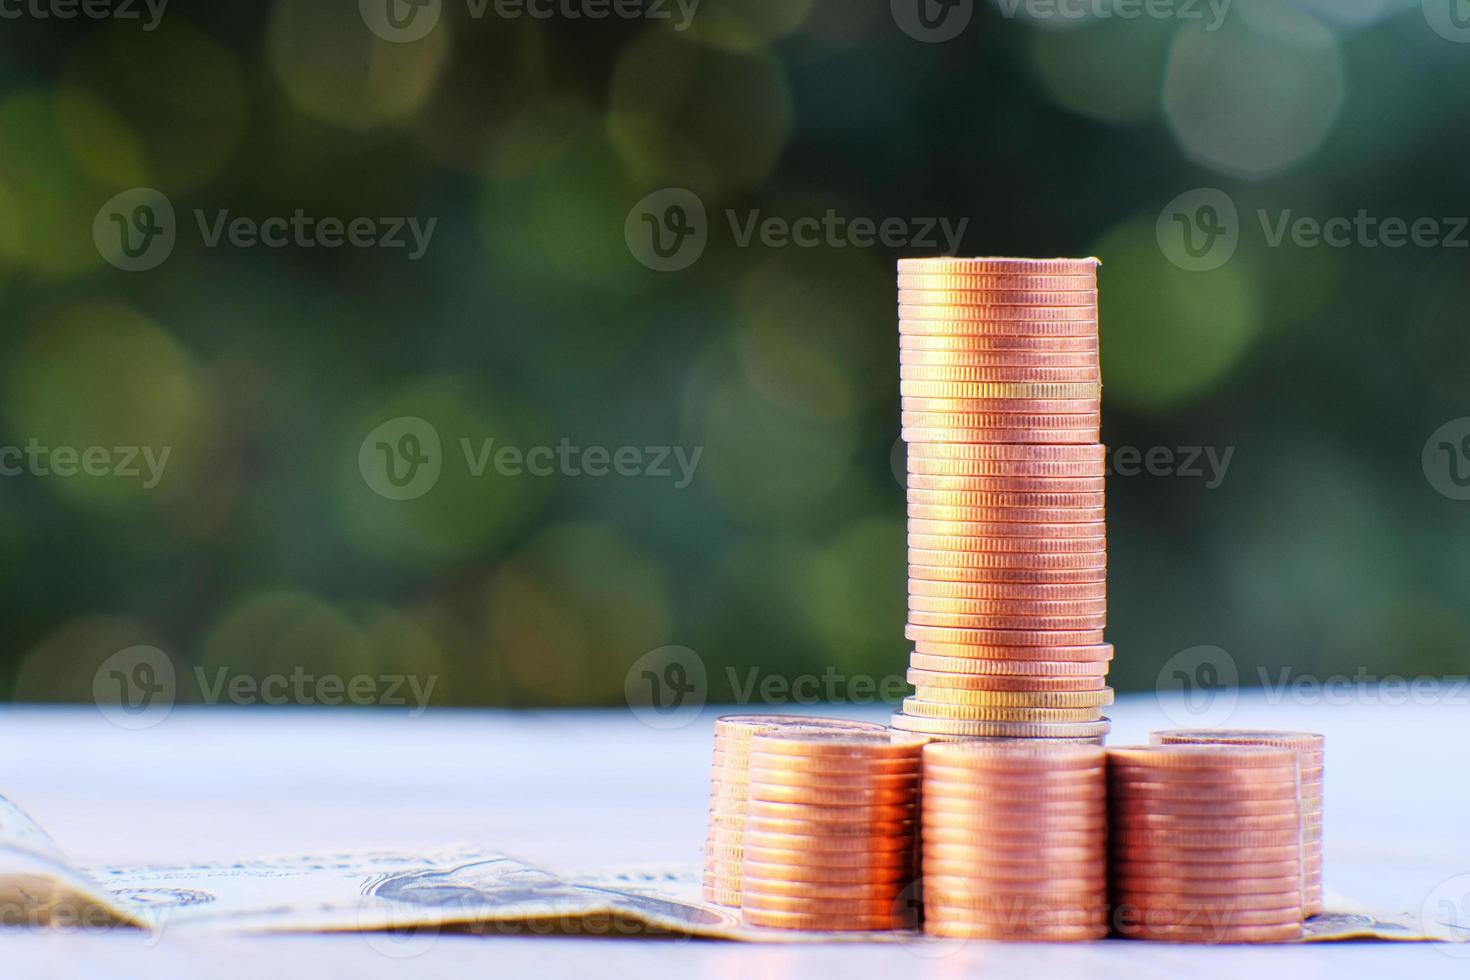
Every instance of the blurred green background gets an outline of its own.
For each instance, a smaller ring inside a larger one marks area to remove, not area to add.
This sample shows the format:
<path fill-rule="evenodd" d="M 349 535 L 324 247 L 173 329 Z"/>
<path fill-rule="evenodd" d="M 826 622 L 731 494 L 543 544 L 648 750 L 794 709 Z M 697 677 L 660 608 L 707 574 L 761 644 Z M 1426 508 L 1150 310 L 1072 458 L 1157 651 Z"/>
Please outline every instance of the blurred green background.
<path fill-rule="evenodd" d="M 1110 627 L 1119 689 L 1149 688 L 1169 655 L 1200 643 L 1225 647 L 1251 684 L 1258 666 L 1387 674 L 1467 670 L 1470 504 L 1437 493 L 1420 459 L 1432 431 L 1470 411 L 1470 249 L 1271 246 L 1255 215 L 1449 217 L 1470 213 L 1464 121 L 1470 111 L 1470 47 L 1438 32 L 1417 0 L 1235 0 L 1220 25 L 1175 17 L 1035 17 L 983 0 L 955 40 L 926 44 L 900 30 L 901 0 L 703 0 L 691 18 L 511 18 L 449 0 L 424 38 L 399 44 L 374 35 L 355 0 L 220 5 L 174 0 L 158 22 L 12 17 L 0 22 L 0 446 L 170 447 L 163 479 L 26 473 L 0 478 L 0 693 L 18 701 L 90 700 L 98 663 L 131 644 L 158 645 L 182 668 L 434 675 L 434 703 L 461 705 L 621 704 L 629 665 L 671 643 L 695 650 L 708 668 L 711 702 L 732 698 L 729 672 L 902 674 L 905 571 L 893 261 L 936 248 L 741 246 L 724 215 L 968 219 L 961 254 L 1101 256 L 1106 442 L 1115 447 L 1208 447 L 1235 452 L 1217 488 L 1189 474 L 1114 476 L 1109 481 Z M 193 214 L 438 220 L 422 260 L 384 248 L 207 247 Z M 459 440 L 499 445 L 703 448 L 695 478 L 472 475 Z M 668 186 L 691 189 L 709 212 L 708 247 L 686 270 L 654 272 L 630 250 L 624 223 L 643 197 Z M 1171 199 L 1198 187 L 1222 189 L 1240 209 L 1239 249 L 1216 270 L 1185 272 L 1162 249 L 1155 224 Z M 162 191 L 177 213 L 177 243 L 165 262 L 145 272 L 114 269 L 92 235 L 105 202 L 137 186 Z M 441 477 L 412 500 L 387 499 L 365 479 L 358 452 L 373 427 L 403 415 L 426 419 L 443 440 Z"/>

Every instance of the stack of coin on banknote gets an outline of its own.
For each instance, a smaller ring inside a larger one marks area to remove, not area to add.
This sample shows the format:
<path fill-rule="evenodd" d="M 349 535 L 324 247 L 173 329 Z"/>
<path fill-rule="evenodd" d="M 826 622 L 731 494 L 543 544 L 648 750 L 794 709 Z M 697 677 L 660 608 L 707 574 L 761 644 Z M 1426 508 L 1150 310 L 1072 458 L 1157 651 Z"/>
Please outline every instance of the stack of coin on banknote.
<path fill-rule="evenodd" d="M 1300 938 L 1305 911 L 1299 769 L 1295 750 L 1270 746 L 1187 744 L 1107 748 L 1110 816 L 1110 880 L 1115 930 L 1124 937 L 1179 942 L 1210 943 L 1276 942 Z"/>
<path fill-rule="evenodd" d="M 743 854 L 748 798 L 748 776 L 751 740 L 758 734 L 775 730 L 822 730 L 881 734 L 887 730 L 878 724 L 819 717 L 752 714 L 723 716 L 715 720 L 709 821 L 705 851 L 703 894 L 707 902 L 739 908 L 741 901 Z"/>
<path fill-rule="evenodd" d="M 747 925 L 819 931 L 864 931 L 914 927 L 916 920 L 912 886 L 915 876 L 915 836 L 923 738 L 907 734 L 781 729 L 754 735 L 749 750 L 747 818 L 743 844 L 741 909 Z"/>
<path fill-rule="evenodd" d="M 1032 941 L 1076 941 L 1100 939 L 1108 934 L 1106 822 L 1107 818 L 1105 750 L 1098 746 L 1012 742 L 934 742 L 925 747 L 922 793 L 922 882 L 925 932 L 944 937 Z"/>
<path fill-rule="evenodd" d="M 1227 729 L 1192 729 L 1154 732 L 1150 740 L 1157 744 L 1210 744 L 1271 746 L 1291 749 L 1296 751 L 1300 770 L 1304 872 L 1306 892 L 1304 911 L 1309 917 L 1323 912 L 1323 771 L 1325 740 L 1322 735 L 1307 732 Z"/>
<path fill-rule="evenodd" d="M 1101 711 L 1112 699 L 1104 680 L 1113 649 L 1103 642 L 1106 600 L 1104 489 L 1105 452 L 1100 439 L 1100 378 L 1095 259 L 935 259 L 901 259 L 898 266 L 902 427 L 908 458 L 909 617 L 906 635 L 915 645 L 909 680 L 918 689 L 894 718 L 894 727 L 941 737 L 1055 738 L 1100 742 L 1109 726 Z"/>

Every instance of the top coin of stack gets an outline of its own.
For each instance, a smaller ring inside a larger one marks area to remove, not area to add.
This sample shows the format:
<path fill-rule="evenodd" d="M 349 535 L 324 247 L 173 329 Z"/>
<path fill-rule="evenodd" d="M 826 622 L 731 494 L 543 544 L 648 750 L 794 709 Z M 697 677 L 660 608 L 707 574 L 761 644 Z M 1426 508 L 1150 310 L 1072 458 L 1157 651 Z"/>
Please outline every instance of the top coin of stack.
<path fill-rule="evenodd" d="M 1296 752 L 1300 769 L 1304 873 L 1305 883 L 1304 911 L 1307 916 L 1319 915 L 1324 909 L 1322 876 L 1323 788 L 1324 737 L 1320 734 L 1303 732 L 1231 729 L 1181 729 L 1151 733 L 1150 741 L 1156 744 L 1203 744 L 1268 746 L 1292 749 Z"/>
<path fill-rule="evenodd" d="M 723 716 L 715 720 L 709 823 L 706 842 L 703 893 L 706 901 L 738 908 L 741 903 L 744 838 L 748 800 L 748 775 L 751 739 L 767 731 L 807 731 L 820 730 L 874 733 L 885 732 L 883 726 L 870 723 L 818 717 L 754 714 Z"/>
<path fill-rule="evenodd" d="M 902 434 L 908 445 L 909 616 L 906 636 L 916 644 L 909 679 L 918 689 L 892 721 L 895 727 L 937 736 L 1101 739 L 1109 727 L 1101 711 L 1112 699 L 1104 680 L 1113 649 L 1102 641 L 1106 602 L 1104 499 L 1105 450 L 1101 444 L 1096 259 L 901 259 L 898 265 Z"/>

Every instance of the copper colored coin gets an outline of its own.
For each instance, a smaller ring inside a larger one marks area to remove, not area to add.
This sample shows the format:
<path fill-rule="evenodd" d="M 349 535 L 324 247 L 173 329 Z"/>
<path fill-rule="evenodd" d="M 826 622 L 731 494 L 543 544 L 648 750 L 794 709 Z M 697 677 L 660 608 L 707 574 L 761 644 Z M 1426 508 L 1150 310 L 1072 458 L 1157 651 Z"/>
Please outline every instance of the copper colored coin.
<path fill-rule="evenodd" d="M 1285 925 L 1230 928 L 1215 928 L 1207 926 L 1129 926 L 1127 932 L 1119 931 L 1127 938 L 1142 939 L 1155 941 L 1206 944 L 1232 944 L 1285 942 L 1300 938 L 1302 934 L 1302 925 L 1298 922 Z"/>
<path fill-rule="evenodd" d="M 908 616 L 908 622 L 915 625 L 954 628 L 990 630 L 1058 630 L 1101 629 L 1106 625 L 1106 616 L 1051 618 L 1036 616 L 1005 617 L 994 614 L 979 615 L 935 613 L 919 611 L 911 611 Z"/>
<path fill-rule="evenodd" d="M 1225 832 L 1157 829 L 1136 829 L 1117 825 L 1113 830 L 1114 847 L 1126 850 L 1155 845 L 1174 847 L 1223 848 L 1247 849 L 1298 845 L 1301 839 L 1300 832 L 1294 830 Z"/>
<path fill-rule="evenodd" d="M 1087 942 L 1105 938 L 1108 933 L 1107 923 L 1092 925 L 1016 925 L 972 922 L 960 919 L 926 917 L 924 927 L 925 933 L 940 938 L 979 940 L 1027 942 Z"/>
<path fill-rule="evenodd" d="M 1097 357 L 1100 339 L 1096 335 L 1063 337 L 1003 335 L 982 335 L 958 333 L 930 334 L 900 333 L 900 350 L 947 352 L 970 351 L 1000 354 L 1045 353 L 1081 354 Z"/>
<path fill-rule="evenodd" d="M 1101 410 L 1100 391 L 1081 398 L 1057 398 L 977 397 L 945 395 L 931 397 L 901 394 L 900 407 L 902 412 L 951 415 L 1013 415 L 1050 417 L 1083 416 L 1098 417 Z M 943 451 L 948 446 L 953 452 L 966 448 L 965 444 L 915 443 L 913 447 L 928 446 L 931 450 L 920 452 L 911 446 L 908 456 L 919 458 L 946 458 L 963 459 L 988 458 L 962 455 Z M 1037 450 L 1068 450 L 1079 452 L 1104 448 L 1098 444 L 1089 446 L 1035 446 L 1015 447 Z M 969 444 L 970 449 L 985 446 L 1001 449 L 1001 444 Z"/>
<path fill-rule="evenodd" d="M 761 880 L 751 882 L 748 891 L 752 894 L 757 894 L 774 898 L 800 898 L 822 900 L 869 900 L 886 897 L 891 901 L 906 884 L 901 882 L 868 882 L 846 883 Z"/>
<path fill-rule="evenodd" d="M 908 601 L 909 609 L 916 612 L 946 612 L 975 615 L 989 614 L 1038 616 L 1043 618 L 1070 617 L 1105 614 L 1107 607 L 1106 598 L 1085 599 L 1072 601 L 1028 600 L 1012 598 L 1000 599 L 996 598 L 978 599 L 911 594 Z"/>
<path fill-rule="evenodd" d="M 885 873 L 894 869 L 913 868 L 914 856 L 911 850 L 870 851 L 866 849 L 845 851 L 778 850 L 761 847 L 749 847 L 743 861 L 802 869 L 811 872 L 824 872 L 830 870 L 865 869 Z"/>
<path fill-rule="evenodd" d="M 1051 460 L 958 460 L 930 455 L 907 454 L 907 470 L 911 473 L 925 473 L 919 466 L 945 467 L 934 471 L 950 475 L 985 476 L 993 479 L 1016 478 L 1043 479 L 1103 479 L 1106 475 L 1102 460 L 1055 461 Z M 905 411 L 903 422 L 904 428 L 931 429 L 999 429 L 1032 428 L 1032 426 L 997 425 L 967 425 L 973 422 L 1004 422 L 1008 416 L 946 416 L 925 411 Z M 1040 428 L 1075 429 L 1093 429 L 1094 416 L 1053 416 L 1053 419 L 1078 420 L 1078 425 L 1046 426 Z M 939 445 L 976 445 L 971 442 L 912 442 L 915 446 L 932 447 Z M 966 425 L 950 425 L 951 420 Z"/>
<path fill-rule="evenodd" d="M 1102 630 L 1068 631 L 1037 631 L 1015 630 L 1004 631 L 955 629 L 908 625 L 905 629 L 905 637 L 916 642 L 969 646 L 998 647 L 1076 647 L 1102 645 Z"/>
<path fill-rule="evenodd" d="M 1100 425 L 1100 414 L 1096 412 L 1059 413 L 1021 412 L 1013 407 L 1008 411 L 954 413 L 916 412 L 904 411 L 901 416 L 901 427 L 906 430 L 978 431 L 1021 430 L 1048 432 L 1058 430 L 1096 431 Z M 908 472 L 940 475 L 971 476 L 984 475 L 1002 461 L 941 457 L 936 455 L 905 452 Z M 909 439 L 909 445 L 930 447 L 945 446 L 1036 444 L 1032 439 L 1022 443 L 991 441 L 964 441 L 942 436 L 934 440 Z M 1096 445 L 1096 441 L 1078 443 L 1069 439 L 1066 444 L 1083 446 Z"/>
<path fill-rule="evenodd" d="M 759 768 L 752 767 L 750 778 L 751 784 L 760 784 L 764 786 L 797 788 L 815 791 L 843 792 L 857 790 L 912 790 L 918 783 L 918 772 L 865 773 L 821 772 Z"/>
<path fill-rule="evenodd" d="M 1095 382 L 1049 383 L 957 381 L 900 379 L 900 398 L 993 399 L 1037 401 L 1100 400 L 1102 385 Z"/>
<path fill-rule="evenodd" d="M 925 852 L 932 847 L 943 845 L 964 845 L 970 847 L 1004 849 L 1011 852 L 1043 854 L 1054 848 L 1087 848 L 1101 846 L 1106 836 L 1105 829 L 1095 827 L 1072 830 L 1054 830 L 1022 828 L 963 827 L 959 826 L 936 825 L 924 829 L 921 849 Z"/>
<path fill-rule="evenodd" d="M 992 672 L 987 664 L 975 664 L 975 660 L 992 661 L 1025 661 L 1076 662 L 1102 665 L 1091 668 L 1087 672 L 1106 673 L 1107 663 L 1113 659 L 1114 646 L 1104 643 L 1024 646 L 934 642 L 926 639 L 915 640 L 915 652 L 958 662 L 939 664 L 927 667 L 911 660 L 911 666 L 958 673 L 972 672 Z M 1053 673 L 1050 669 L 1040 673 Z M 1067 673 L 1066 669 L 1055 673 Z"/>
<path fill-rule="evenodd" d="M 1210 865 L 1222 865 L 1234 867 L 1265 862 L 1301 860 L 1302 848 L 1294 841 L 1288 844 L 1272 846 L 1229 846 L 1213 848 L 1196 846 L 1186 847 L 1167 845 L 1136 845 L 1114 848 L 1115 858 L 1118 862 L 1172 864 L 1187 867 Z"/>
<path fill-rule="evenodd" d="M 1222 831 L 1250 831 L 1295 830 L 1301 828 L 1301 816 L 1295 812 L 1276 814 L 1238 815 L 1209 815 L 1162 813 L 1128 813 L 1115 810 L 1120 825 L 1135 829 L 1150 828 L 1177 830 Z"/>
<path fill-rule="evenodd" d="M 906 286 L 900 283 L 898 290 L 899 304 L 906 305 L 946 306 L 957 308 L 999 306 L 1071 307 L 1084 306 L 1095 309 L 1097 305 L 1097 288 L 1053 290 L 1015 289 L 998 288 L 961 290 L 936 286 Z"/>
<path fill-rule="evenodd" d="M 912 518 L 906 523 L 909 534 L 926 534 L 967 537 L 1022 539 L 1085 539 L 1106 537 L 1106 522 L 1078 523 L 970 522 Z M 1033 595 L 1018 597 L 1037 599 L 1062 599 L 1079 597 Z M 967 596 L 974 599 L 983 596 Z"/>
<path fill-rule="evenodd" d="M 1287 916 L 1300 918 L 1300 887 L 1292 885 L 1277 892 L 1223 895 L 1214 895 L 1180 892 L 1171 892 L 1114 887 L 1113 896 L 1115 905 L 1129 905 L 1144 911 L 1154 909 L 1196 911 L 1202 915 L 1214 912 L 1221 916 L 1227 916 L 1235 912 L 1291 909 Z"/>
<path fill-rule="evenodd" d="M 992 681 L 1039 679 L 1085 680 L 1091 685 L 1088 689 L 1098 690 L 1104 688 L 1108 667 L 1108 662 L 1003 661 L 978 658 L 939 657 L 915 652 L 910 657 L 911 669 L 923 671 L 931 676 L 927 682 L 934 686 L 946 684 L 953 687 L 984 689 L 984 685 Z"/>
<path fill-rule="evenodd" d="M 915 800 L 916 789 L 914 785 L 885 788 L 833 788 L 785 785 L 753 782 L 750 794 L 752 800 L 823 805 L 879 806 L 911 804 Z"/>
<path fill-rule="evenodd" d="M 810 841 L 812 847 L 827 846 L 835 848 L 867 846 L 874 841 L 892 841 L 902 837 L 911 837 L 916 833 L 918 813 L 916 808 L 907 820 L 870 820 L 814 821 L 808 819 L 772 817 L 757 815 L 750 818 L 744 832 L 745 838 L 774 839 L 789 837 L 800 837 Z"/>
<path fill-rule="evenodd" d="M 1268 747 L 1195 745 L 1134 745 L 1108 747 L 1109 763 L 1122 766 L 1179 769 L 1216 768 L 1224 767 L 1230 769 L 1296 767 L 1296 757 L 1290 750 Z"/>
<path fill-rule="evenodd" d="M 704 885 L 702 891 L 702 897 L 707 903 L 734 908 L 739 908 L 741 903 L 741 893 L 737 890 L 723 889 L 709 885 Z"/>
<path fill-rule="evenodd" d="M 1047 290 L 1062 291 L 1094 291 L 1096 287 L 1096 273 L 1063 275 L 1016 273 L 969 274 L 951 273 L 900 273 L 897 280 L 898 289 L 928 289 L 985 291 L 999 289 Z"/>
<path fill-rule="evenodd" d="M 1186 782 L 1188 798 L 1201 802 L 1266 801 L 1294 801 L 1298 799 L 1295 787 L 1278 780 L 1264 783 L 1195 780 Z M 1114 781 L 1114 792 L 1119 800 L 1156 800 L 1171 801 L 1181 798 L 1180 780 L 1141 781 L 1134 778 L 1126 783 Z"/>
<path fill-rule="evenodd" d="M 1181 864 L 1177 862 L 1141 861 L 1124 860 L 1114 862 L 1114 871 L 1121 881 L 1133 878 L 1160 878 L 1185 872 L 1190 880 L 1281 878 L 1302 879 L 1302 866 L 1299 860 L 1280 860 L 1237 863 L 1199 863 Z"/>
<path fill-rule="evenodd" d="M 1077 772 L 1092 774 L 1105 764 L 1106 754 L 1092 748 L 1072 747 L 1053 747 L 1033 745 L 972 744 L 968 745 L 929 745 L 923 749 L 923 760 L 926 772 L 962 769 L 981 772 L 1024 770 L 1063 774 Z"/>
<path fill-rule="evenodd" d="M 1059 873 L 1022 877 L 1011 877 L 986 873 L 986 869 L 972 862 L 930 858 L 927 854 L 924 860 L 923 878 L 927 882 L 933 880 L 936 887 L 962 888 L 968 885 L 976 896 L 1023 894 L 1030 895 L 1065 894 L 1104 895 L 1107 887 L 1105 869 L 1100 868 L 1093 874 L 1067 874 L 1065 869 L 1058 869 Z"/>
<path fill-rule="evenodd" d="M 1021 489 L 1001 490 L 993 489 L 933 490 L 916 487 L 907 488 L 906 494 L 907 504 L 970 509 L 976 511 L 1026 509 L 1092 509 L 1105 507 L 1105 491 L 1064 492 L 1057 490 L 1050 491 L 1034 489 L 1036 480 L 1012 484 Z M 919 516 L 909 512 L 910 518 Z M 931 463 L 944 463 L 932 459 Z"/>
<path fill-rule="evenodd" d="M 1106 514 L 1103 506 L 1069 508 L 1065 507 L 1001 507 L 958 505 L 933 505 L 910 502 L 907 507 L 910 519 L 973 522 L 999 522 L 1023 524 L 1046 524 L 1067 523 L 1090 524 L 1104 521 Z"/>
<path fill-rule="evenodd" d="M 1102 677 L 1052 677 L 1000 675 L 950 675 L 911 669 L 908 673 L 908 682 L 913 685 L 921 685 L 930 689 L 942 686 L 962 690 L 976 691 L 1075 692 L 1100 691 L 1105 688 Z"/>
<path fill-rule="evenodd" d="M 1149 895 L 1185 895 L 1208 901 L 1221 897 L 1231 900 L 1236 897 L 1300 893 L 1304 880 L 1299 873 L 1271 878 L 1250 878 L 1160 877 L 1132 875 L 1115 872 L 1111 883 L 1118 894 Z"/>
<path fill-rule="evenodd" d="M 1299 922 L 1303 916 L 1303 908 L 1299 905 L 1276 909 L 1201 909 L 1197 906 L 1188 908 L 1172 908 L 1165 906 L 1143 908 L 1120 903 L 1113 909 L 1113 917 L 1121 932 L 1122 928 L 1141 925 L 1202 927 L 1208 929 L 1236 929 L 1244 927 L 1265 926 Z"/>
<path fill-rule="evenodd" d="M 1051 429 L 1021 429 L 999 428 L 971 429 L 944 429 L 907 427 L 900 430 L 900 438 L 907 443 L 923 442 L 932 443 L 976 443 L 980 442 L 1026 444 L 1094 444 L 1100 439 L 1100 429 L 1097 425 L 1085 428 Z"/>
<path fill-rule="evenodd" d="M 1048 368 L 1089 369 L 1093 372 L 1089 380 L 1099 380 L 1099 357 L 1096 351 L 1057 352 L 1037 351 L 939 350 L 917 350 L 904 347 L 900 349 L 900 364 L 923 366 L 935 366 L 948 365 L 996 369 L 1001 368 L 1026 370 Z"/>
<path fill-rule="evenodd" d="M 958 891 L 952 903 L 946 890 L 935 887 L 926 887 L 924 893 L 926 921 L 968 922 L 1012 929 L 1088 926 L 1105 929 L 1108 923 L 1108 912 L 1105 901 L 1090 895 L 1077 902 L 1061 903 L 1037 900 L 1023 895 L 999 895 L 988 901 L 974 896 L 963 890 Z"/>
<path fill-rule="evenodd" d="M 900 379 L 913 381 L 1048 384 L 1099 384 L 1100 371 L 1096 366 L 1076 367 L 1016 367 L 1012 366 L 984 367 L 950 363 L 930 364 L 900 363 Z"/>
<path fill-rule="evenodd" d="M 793 881 L 823 883 L 871 883 L 875 885 L 894 882 L 905 882 L 912 878 L 912 863 L 894 867 L 842 867 L 818 866 L 805 862 L 799 865 L 765 863 L 750 856 L 745 859 L 743 866 L 743 891 L 759 891 L 761 881 Z"/>
<path fill-rule="evenodd" d="M 911 824 L 901 832 L 877 833 L 862 836 L 826 834 L 808 836 L 800 834 L 762 831 L 750 832 L 745 835 L 745 846 L 770 851 L 819 854 L 831 853 L 838 854 L 904 851 L 912 848 L 915 840 L 915 828 Z"/>
<path fill-rule="evenodd" d="M 1290 748 L 1301 753 L 1312 753 L 1320 757 L 1325 745 L 1325 737 L 1316 733 L 1292 731 L 1229 729 L 1177 729 L 1151 732 L 1150 741 L 1154 744 L 1231 744 Z"/>
<path fill-rule="evenodd" d="M 900 299 L 898 310 L 900 330 L 905 332 L 924 333 L 962 332 L 983 334 L 1014 333 L 1025 335 L 1085 335 L 1097 333 L 1098 310 L 1095 303 L 1080 305 L 1064 305 L 967 304 L 962 306 L 939 303 L 904 302 Z M 964 331 L 947 331 L 942 328 L 951 324 L 971 324 L 971 329 Z M 905 326 L 916 328 L 905 331 Z"/>
<path fill-rule="evenodd" d="M 908 564 L 931 569 L 970 569 L 988 572 L 1077 572 L 1088 569 L 1105 569 L 1107 565 L 1107 551 L 1091 551 L 1080 554 L 1012 554 L 1008 552 L 959 551 L 937 551 L 930 548 L 909 548 L 908 553 Z M 1101 641 L 1102 637 L 1099 629 L 1097 635 L 1079 642 L 1084 643 Z"/>
<path fill-rule="evenodd" d="M 1005 473 L 1005 461 L 978 461 L 910 457 L 906 464 L 908 489 L 949 492 L 1036 493 L 1100 493 L 1105 491 L 1105 475 L 1086 471 L 1097 468 L 1092 464 L 1011 464 L 1012 473 Z M 1084 423 L 1066 428 L 1095 429 L 1088 416 L 1070 416 Z M 971 444 L 955 442 L 930 442 L 923 445 Z M 1027 467 L 1039 472 L 1025 473 Z M 1017 416 L 1018 421 L 1029 416 Z"/>
<path fill-rule="evenodd" d="M 909 448 L 910 455 L 916 457 L 965 461 L 1062 462 L 1105 462 L 1107 449 L 1101 445 L 1091 446 L 955 445 L 939 445 L 916 445 Z M 914 409 L 912 411 L 973 411 L 965 409 Z M 1098 406 L 1094 405 L 1084 411 L 1096 413 Z"/>
<path fill-rule="evenodd" d="M 1175 768 L 1144 766 L 1138 767 L 1120 765 L 1110 759 L 1110 778 L 1118 790 L 1121 798 L 1126 798 L 1133 783 L 1155 783 L 1172 784 L 1180 788 L 1178 793 L 1187 794 L 1193 786 L 1212 791 L 1231 787 L 1274 786 L 1284 792 L 1296 789 L 1295 772 L 1289 768 L 1256 769 L 1252 768 Z"/>
<path fill-rule="evenodd" d="M 757 819 L 793 820 L 806 821 L 814 824 L 837 823 L 889 823 L 913 820 L 916 808 L 911 804 L 889 805 L 812 804 L 752 799 L 748 811 L 748 827 L 755 828 Z"/>
<path fill-rule="evenodd" d="M 1055 554 L 1096 553 L 1105 551 L 1107 546 L 1105 537 L 1083 538 L 1025 538 L 1009 536 L 999 537 L 966 537 L 909 533 L 908 544 L 912 548 L 940 551 L 964 551 L 988 554 L 1016 553 L 1021 554 Z"/>
<path fill-rule="evenodd" d="M 780 752 L 772 753 L 758 749 L 747 754 L 744 766 L 746 773 L 753 766 L 768 770 L 777 770 L 790 773 L 808 773 L 812 775 L 854 777 L 873 775 L 889 776 L 911 774 L 918 769 L 918 758 L 912 754 L 876 757 L 843 754 L 834 758 L 831 754 L 803 755 Z"/>
<path fill-rule="evenodd" d="M 1094 275 L 1102 261 L 1094 257 L 1073 258 L 973 257 L 940 256 L 936 257 L 902 258 L 897 261 L 898 275 L 983 275 L 992 274 L 1015 275 Z"/>
<path fill-rule="evenodd" d="M 738 742 L 746 742 L 756 734 L 779 728 L 827 728 L 846 731 L 860 731 L 881 732 L 883 727 L 871 723 L 822 717 L 788 715 L 753 714 L 749 715 L 728 715 L 715 718 L 714 729 L 717 740 L 734 740 Z"/>
<path fill-rule="evenodd" d="M 852 914 L 809 914 L 782 912 L 760 909 L 742 908 L 743 920 L 747 925 L 768 928 L 815 932 L 866 932 L 889 931 L 908 927 L 903 919 L 893 916 L 864 916 Z"/>

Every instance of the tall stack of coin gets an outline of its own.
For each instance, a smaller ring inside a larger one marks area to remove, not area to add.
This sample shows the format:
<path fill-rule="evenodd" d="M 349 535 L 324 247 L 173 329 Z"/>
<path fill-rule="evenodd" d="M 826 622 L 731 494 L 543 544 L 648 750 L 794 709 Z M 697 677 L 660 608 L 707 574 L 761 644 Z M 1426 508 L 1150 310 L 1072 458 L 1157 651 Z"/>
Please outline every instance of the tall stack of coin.
<path fill-rule="evenodd" d="M 715 720 L 709 823 L 705 851 L 703 890 L 706 901 L 738 908 L 741 903 L 743 849 L 746 820 L 749 753 L 751 740 L 755 735 L 772 730 L 824 730 L 876 733 L 885 732 L 884 726 L 863 722 L 815 717 L 775 715 L 728 715 Z"/>
<path fill-rule="evenodd" d="M 1050 738 L 1099 741 L 1109 728 L 1101 709 L 1112 700 L 1104 679 L 1113 648 L 1103 642 L 1106 599 L 1104 499 L 1105 450 L 1100 443 L 1100 377 L 1095 259 L 934 259 L 900 259 L 898 266 L 902 423 L 908 453 L 909 613 L 906 635 L 915 645 L 909 680 L 918 689 L 892 721 L 896 728 L 938 736 Z"/>
<path fill-rule="evenodd" d="M 1111 872 L 1114 928 L 1125 937 L 1180 942 L 1211 943 L 1272 942 L 1300 938 L 1305 913 L 1298 756 L 1292 749 L 1261 746 L 1189 744 L 1108 748 Z"/>
<path fill-rule="evenodd" d="M 926 933 L 947 937 L 1042 941 L 1093 940 L 1107 935 L 1106 758 L 1102 747 L 1029 743 L 934 742 L 923 750 L 922 874 Z"/>
<path fill-rule="evenodd" d="M 915 835 L 923 738 L 903 734 L 780 730 L 756 735 L 750 742 L 749 793 L 742 873 L 741 911 L 747 925 L 821 931 L 868 931 L 914 926 L 913 902 L 903 900 L 915 877 Z"/>
<path fill-rule="evenodd" d="M 1297 754 L 1300 769 L 1305 888 L 1305 912 L 1309 917 L 1323 912 L 1323 772 L 1325 740 L 1321 734 L 1302 732 L 1224 729 L 1162 730 L 1151 735 L 1151 741 L 1158 744 L 1211 744 L 1272 746 L 1293 749 Z"/>

